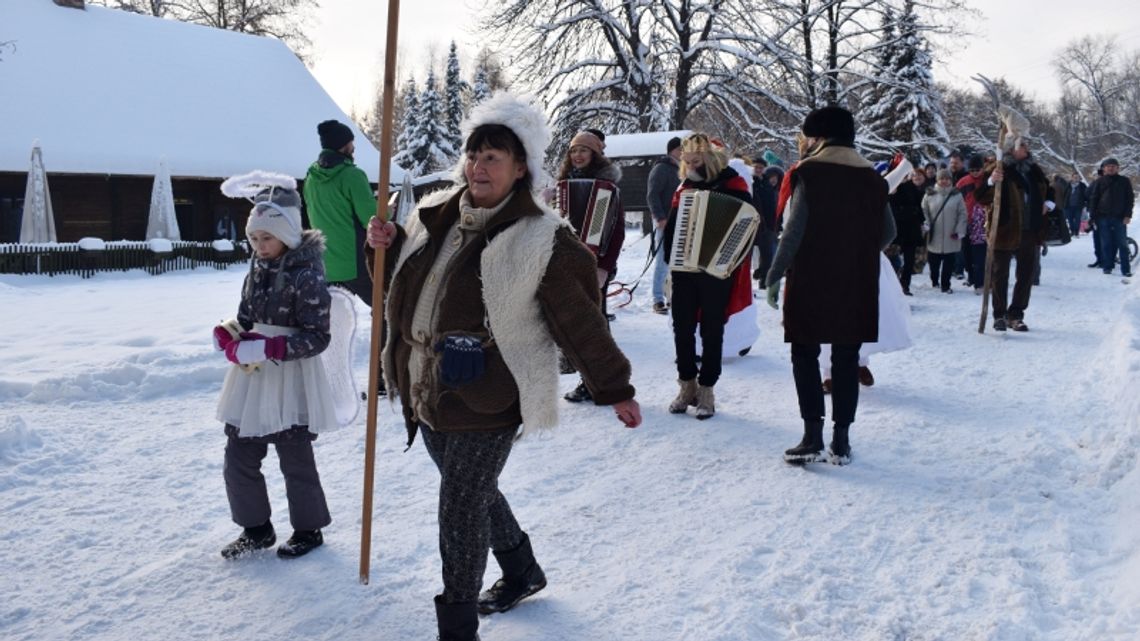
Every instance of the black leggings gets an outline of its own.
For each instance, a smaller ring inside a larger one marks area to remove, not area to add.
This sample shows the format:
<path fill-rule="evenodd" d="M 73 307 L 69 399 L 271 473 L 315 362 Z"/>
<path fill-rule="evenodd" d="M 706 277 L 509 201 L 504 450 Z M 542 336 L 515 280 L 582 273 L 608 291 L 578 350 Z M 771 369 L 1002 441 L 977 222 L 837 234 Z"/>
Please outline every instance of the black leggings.
<path fill-rule="evenodd" d="M 672 303 L 671 310 L 672 316 L 677 369 L 680 380 L 691 380 L 696 377 L 700 386 L 711 386 L 716 384 L 721 373 L 724 328 L 726 321 L 726 308 L 736 273 L 723 280 L 703 273 L 672 272 Z M 696 361 L 696 327 L 698 323 L 698 314 L 702 341 L 702 355 L 699 370 Z"/>
<path fill-rule="evenodd" d="M 440 553 L 442 562 L 443 600 L 447 603 L 464 603 L 476 601 L 481 589 L 489 548 L 499 551 L 514 549 L 522 542 L 523 534 L 505 498 L 498 489 L 498 478 L 506 463 L 517 431 L 510 429 L 491 432 L 438 432 L 422 425 L 420 431 L 426 448 L 441 475 L 438 512 Z"/>

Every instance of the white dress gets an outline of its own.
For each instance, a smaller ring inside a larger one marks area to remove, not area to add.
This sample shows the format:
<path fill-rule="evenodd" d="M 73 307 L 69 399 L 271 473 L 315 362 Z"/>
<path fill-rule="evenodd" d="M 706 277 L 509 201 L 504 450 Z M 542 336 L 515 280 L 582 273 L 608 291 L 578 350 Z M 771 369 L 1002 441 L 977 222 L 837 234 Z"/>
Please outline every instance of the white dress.
<path fill-rule="evenodd" d="M 909 348 L 912 344 L 910 325 L 910 308 L 894 270 L 886 256 L 880 252 L 878 341 L 874 343 L 863 343 L 860 352 L 860 364 L 865 366 L 871 354 L 892 352 Z M 830 373 L 830 345 L 825 344 L 821 346 L 820 362 L 826 375 Z"/>

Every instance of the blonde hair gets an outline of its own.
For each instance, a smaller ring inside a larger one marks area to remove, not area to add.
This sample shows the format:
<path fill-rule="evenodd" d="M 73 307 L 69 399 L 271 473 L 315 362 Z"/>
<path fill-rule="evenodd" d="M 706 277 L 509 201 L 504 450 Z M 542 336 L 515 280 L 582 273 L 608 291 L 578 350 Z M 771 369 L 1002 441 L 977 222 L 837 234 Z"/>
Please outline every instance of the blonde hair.
<path fill-rule="evenodd" d="M 714 139 L 703 133 L 695 132 L 685 137 L 681 143 L 682 157 L 679 167 L 679 175 L 683 181 L 688 178 L 688 165 L 684 160 L 684 153 L 697 153 L 701 154 L 703 162 L 701 169 L 706 182 L 714 180 L 728 165 L 728 157 L 726 149 L 718 140 Z"/>

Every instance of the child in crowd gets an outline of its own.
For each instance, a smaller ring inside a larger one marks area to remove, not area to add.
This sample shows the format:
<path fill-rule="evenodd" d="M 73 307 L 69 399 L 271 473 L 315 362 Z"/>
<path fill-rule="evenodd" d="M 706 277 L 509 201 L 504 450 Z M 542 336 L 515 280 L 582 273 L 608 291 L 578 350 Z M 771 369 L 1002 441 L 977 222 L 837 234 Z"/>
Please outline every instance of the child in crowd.
<path fill-rule="evenodd" d="M 276 536 L 270 519 L 271 509 L 261 466 L 269 444 L 274 444 L 284 476 L 293 535 L 276 550 L 280 558 L 300 557 L 324 543 L 321 531 L 331 520 L 311 447 L 318 431 L 337 427 L 336 411 L 326 371 L 319 355 L 330 343 L 330 296 L 321 259 L 325 237 L 317 230 L 302 231 L 301 204 L 294 179 L 286 176 L 257 172 L 225 180 L 221 189 L 228 197 L 251 197 L 254 204 L 245 229 L 254 255 L 243 286 L 237 317 L 213 328 L 214 344 L 233 364 L 226 376 L 216 412 L 228 438 L 225 452 L 224 479 L 233 520 L 245 529 L 239 537 L 220 551 L 229 560 L 275 544 Z"/>

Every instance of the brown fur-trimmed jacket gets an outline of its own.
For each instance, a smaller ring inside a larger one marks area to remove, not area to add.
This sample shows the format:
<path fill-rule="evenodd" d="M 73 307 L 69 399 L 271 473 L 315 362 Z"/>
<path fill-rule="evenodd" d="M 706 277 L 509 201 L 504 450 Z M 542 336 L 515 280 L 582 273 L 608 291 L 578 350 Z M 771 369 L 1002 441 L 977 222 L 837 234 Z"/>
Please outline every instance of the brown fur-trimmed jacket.
<path fill-rule="evenodd" d="M 464 334 L 488 338 L 485 319 L 490 318 L 495 341 L 485 346 L 485 372 L 480 379 L 455 389 L 439 384 L 439 376 L 428 376 L 427 403 L 432 416 L 414 416 L 410 399 L 411 385 L 423 385 L 424 381 L 410 381 L 409 361 L 414 345 L 409 341 L 417 299 L 448 230 L 456 224 L 463 189 L 456 189 L 442 202 L 424 204 L 412 214 L 427 234 L 426 244 L 397 262 L 404 244 L 412 241 L 403 227 L 386 253 L 388 344 L 384 352 L 384 371 L 391 391 L 399 392 L 411 444 L 420 420 L 438 431 L 486 431 L 513 428 L 523 424 L 524 404 L 533 409 L 538 404 L 543 423 L 556 418 L 557 388 L 543 389 L 544 398 L 522 400 L 516 376 L 508 367 L 498 344 L 511 339 L 505 333 L 513 331 L 487 312 L 485 296 L 483 253 L 488 251 L 488 243 L 510 242 L 510 229 L 528 217 L 546 215 L 527 191 L 519 191 L 485 226 L 483 237 L 460 248 L 439 283 L 442 290 L 432 337 L 419 337 L 421 343 L 437 344 L 447 335 Z M 552 236 L 554 244 L 536 291 L 537 309 L 553 344 L 576 366 L 597 404 L 606 405 L 634 398 L 634 389 L 630 384 L 631 365 L 613 341 L 599 307 L 595 258 L 569 227 L 561 223 Z M 543 379 L 557 381 L 557 357 L 526 364 L 541 369 Z M 437 373 L 439 353 L 434 353 L 426 368 Z M 516 329 L 526 332 L 533 328 L 526 324 Z M 527 268 L 542 269 L 537 263 Z M 369 263 L 374 254 L 368 249 Z"/>
<path fill-rule="evenodd" d="M 1030 230 L 1036 233 L 1039 242 L 1043 242 L 1046 230 L 1044 203 L 1052 197 L 1052 188 L 1044 173 L 1036 163 L 1029 163 L 1028 178 L 1021 176 L 1012 162 L 1005 162 L 1003 169 L 1004 178 L 1002 182 L 1001 209 L 994 245 L 995 250 L 1012 251 L 1017 250 L 1021 243 L 1022 229 Z M 995 189 L 988 181 L 995 166 L 989 162 L 975 194 L 976 201 L 985 208 L 987 235 L 992 227 Z"/>

